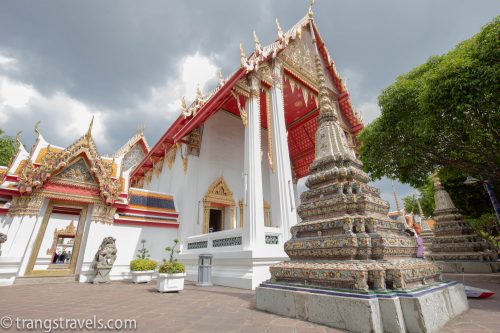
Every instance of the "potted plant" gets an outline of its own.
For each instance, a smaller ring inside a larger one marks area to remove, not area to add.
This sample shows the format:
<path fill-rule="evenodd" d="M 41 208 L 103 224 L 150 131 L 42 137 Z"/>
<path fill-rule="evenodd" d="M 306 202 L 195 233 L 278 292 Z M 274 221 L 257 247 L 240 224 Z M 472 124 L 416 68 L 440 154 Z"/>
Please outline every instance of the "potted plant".
<path fill-rule="evenodd" d="M 170 253 L 170 257 L 168 261 L 164 259 L 162 263 L 159 268 L 159 272 L 157 282 L 157 291 L 162 292 L 179 291 L 184 289 L 184 279 L 186 275 L 185 270 L 185 266 L 181 263 L 174 259 L 174 253 L 178 253 L 181 251 L 175 250 L 179 243 L 179 240 L 175 239 L 173 247 L 167 247 L 165 250 Z"/>
<path fill-rule="evenodd" d="M 131 261 L 130 266 L 131 275 L 133 283 L 146 283 L 150 282 L 157 266 L 157 262 L 150 259 L 149 251 L 145 247 L 146 240 L 141 240 L 142 248 L 138 252 L 137 259 Z"/>

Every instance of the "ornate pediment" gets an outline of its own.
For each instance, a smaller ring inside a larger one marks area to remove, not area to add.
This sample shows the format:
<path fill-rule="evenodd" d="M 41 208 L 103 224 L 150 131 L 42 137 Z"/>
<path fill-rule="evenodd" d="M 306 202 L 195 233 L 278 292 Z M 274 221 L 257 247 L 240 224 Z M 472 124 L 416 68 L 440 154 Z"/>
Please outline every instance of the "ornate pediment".
<path fill-rule="evenodd" d="M 136 144 L 125 154 L 123 160 L 122 165 L 122 169 L 125 171 L 130 170 L 128 169 L 134 168 L 143 160 L 146 154 L 145 153 L 143 149 L 140 145 Z"/>
<path fill-rule="evenodd" d="M 284 61 L 287 67 L 292 70 L 298 74 L 302 77 L 309 78 L 315 83 L 317 82 L 317 74 L 315 69 L 314 58 L 315 52 L 304 41 L 304 39 L 308 39 L 309 34 L 304 33 L 302 39 L 298 40 L 292 41 L 284 51 L 280 54 L 280 58 Z"/>
<path fill-rule="evenodd" d="M 118 198 L 120 190 L 120 179 L 112 179 L 113 169 L 112 164 L 104 163 L 97 151 L 95 143 L 90 132 L 90 127 L 88 132 L 63 151 L 58 152 L 47 147 L 47 152 L 38 166 L 33 164 L 30 159 L 23 169 L 20 176 L 19 187 L 21 194 L 31 194 L 36 189 L 41 189 L 46 182 L 55 175 L 61 175 L 61 170 L 66 170 L 66 167 L 78 158 L 85 158 L 88 162 L 87 171 L 97 183 L 100 191 L 100 195 L 107 204 L 111 204 Z M 70 169 L 64 176 L 69 176 L 72 172 L 75 176 L 82 177 L 88 177 L 87 172 L 78 173 L 83 170 Z"/>
<path fill-rule="evenodd" d="M 94 177 L 91 173 L 89 169 L 87 164 L 83 158 L 79 158 L 67 167 L 51 178 L 51 182 L 72 184 L 74 185 L 86 187 L 97 187 L 98 185 Z"/>
<path fill-rule="evenodd" d="M 214 182 L 209 188 L 205 196 L 205 201 L 211 201 L 223 204 L 235 205 L 232 192 L 226 182 L 223 176 L 222 176 Z"/>

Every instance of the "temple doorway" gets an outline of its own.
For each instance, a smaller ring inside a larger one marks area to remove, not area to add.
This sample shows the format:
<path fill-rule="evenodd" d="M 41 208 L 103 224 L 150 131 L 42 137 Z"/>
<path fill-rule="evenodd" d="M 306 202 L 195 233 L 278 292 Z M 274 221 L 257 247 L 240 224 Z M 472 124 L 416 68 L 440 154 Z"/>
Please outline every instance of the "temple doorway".
<path fill-rule="evenodd" d="M 221 231 L 235 228 L 235 219 L 234 212 L 236 204 L 233 198 L 232 192 L 222 176 L 213 183 L 211 185 L 203 198 L 204 208 L 203 233 L 208 233 Z"/>
<path fill-rule="evenodd" d="M 223 213 L 221 209 L 212 209 L 214 208 L 210 209 L 209 222 L 209 232 L 215 232 L 222 231 L 224 223 L 223 222 Z"/>
<path fill-rule="evenodd" d="M 87 207 L 82 205 L 78 205 L 50 202 L 43 220 L 32 251 L 25 276 L 67 276 L 74 275 L 79 252 L 84 224 L 86 219 Z"/>

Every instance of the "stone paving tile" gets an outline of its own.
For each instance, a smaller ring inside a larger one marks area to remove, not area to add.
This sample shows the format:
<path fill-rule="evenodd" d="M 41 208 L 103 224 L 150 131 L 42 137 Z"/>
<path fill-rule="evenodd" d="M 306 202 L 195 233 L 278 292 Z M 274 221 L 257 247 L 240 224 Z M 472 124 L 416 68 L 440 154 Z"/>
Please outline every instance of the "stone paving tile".
<path fill-rule="evenodd" d="M 262 312 L 255 310 L 255 294 L 251 291 L 217 286 L 200 288 L 188 283 L 182 293 L 157 294 L 153 284 L 136 285 L 126 282 L 114 282 L 109 284 L 96 286 L 89 284 L 74 283 L 43 285 L 18 285 L 0 288 L 0 317 L 7 315 L 28 319 L 35 318 L 43 319 L 64 318 L 91 318 L 95 315 L 103 319 L 136 319 L 139 332 L 163 333 L 176 332 L 201 332 L 205 333 L 214 332 L 263 333 L 283 332 L 288 333 L 330 333 L 343 331 L 311 323 Z M 500 331 L 500 274 L 465 275 L 465 282 L 470 285 L 490 289 L 498 293 L 491 298 L 484 300 L 469 300 L 471 309 L 448 324 L 442 331 L 463 333 L 482 332 L 491 333 Z M 446 275 L 447 278 L 462 281 L 462 275 Z"/>

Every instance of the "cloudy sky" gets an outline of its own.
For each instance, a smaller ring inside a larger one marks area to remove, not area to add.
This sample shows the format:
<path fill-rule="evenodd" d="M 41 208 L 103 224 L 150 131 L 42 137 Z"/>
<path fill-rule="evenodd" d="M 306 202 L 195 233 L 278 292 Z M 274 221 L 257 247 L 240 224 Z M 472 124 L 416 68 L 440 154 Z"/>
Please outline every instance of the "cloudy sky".
<path fill-rule="evenodd" d="M 43 136 L 54 145 L 67 146 L 84 132 L 92 116 L 96 116 L 94 136 L 102 154 L 112 153 L 134 133 L 138 126 L 145 125 L 147 139 L 153 145 L 178 115 L 181 97 L 193 98 L 197 83 L 206 91 L 212 87 L 219 69 L 227 76 L 239 66 L 239 43 L 243 42 L 248 52 L 253 44 L 252 31 L 256 31 L 264 45 L 274 41 L 276 34 L 274 19 L 278 18 L 283 29 L 287 29 L 307 13 L 308 0 L 291 0 L 136 1 L 1 1 L 0 14 L 0 127 L 10 136 L 22 130 L 25 145 L 30 146 L 34 141 L 33 126 L 40 119 Z M 435 54 L 442 54 L 473 34 L 500 13 L 499 0 L 422 0 L 416 1 L 384 0 L 344 1 L 316 0 L 315 11 L 316 22 L 341 75 L 345 78 L 354 104 L 367 124 L 379 115 L 376 96 L 399 75 L 406 72 Z M 385 199 L 392 200 L 389 180 L 375 183 L 382 189 Z M 409 186 L 397 184 L 398 191 L 402 197 L 413 191 Z"/>

